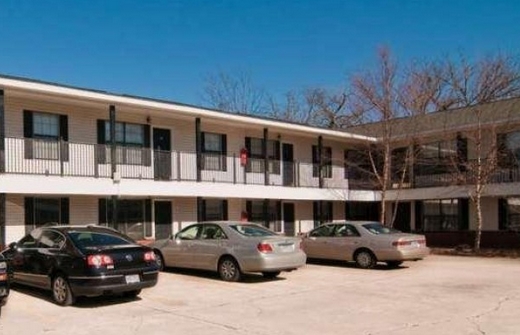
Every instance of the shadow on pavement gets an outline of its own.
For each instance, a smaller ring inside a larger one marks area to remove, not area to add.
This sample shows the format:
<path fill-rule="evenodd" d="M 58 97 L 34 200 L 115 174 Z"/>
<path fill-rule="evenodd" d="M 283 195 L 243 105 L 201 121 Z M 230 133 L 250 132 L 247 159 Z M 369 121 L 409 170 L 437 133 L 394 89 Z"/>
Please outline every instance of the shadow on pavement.
<path fill-rule="evenodd" d="M 174 268 L 168 267 L 162 271 L 169 273 L 174 273 L 178 275 L 191 276 L 224 282 L 216 272 L 211 271 L 191 269 L 179 268 Z M 256 284 L 277 281 L 286 280 L 283 274 L 287 274 L 289 272 L 282 272 L 278 277 L 271 279 L 263 277 L 263 275 L 255 273 L 244 273 L 239 283 Z"/>
<path fill-rule="evenodd" d="M 335 260 L 311 259 L 307 259 L 307 264 L 321 265 L 326 266 L 332 266 L 336 267 L 349 268 L 361 271 L 372 271 L 376 270 L 383 271 L 388 271 L 401 270 L 409 267 L 404 263 L 396 267 L 389 267 L 384 263 L 379 263 L 372 269 L 363 269 L 358 267 L 355 262 L 350 262 Z"/>
<path fill-rule="evenodd" d="M 106 295 L 94 297 L 78 297 L 73 305 L 63 308 L 96 308 L 118 304 L 127 303 L 142 300 L 138 297 L 127 297 L 121 294 L 115 294 L 113 295 Z M 41 299 L 50 303 L 54 304 L 51 291 L 44 290 L 18 284 L 11 285 L 11 290 L 36 298 Z"/>

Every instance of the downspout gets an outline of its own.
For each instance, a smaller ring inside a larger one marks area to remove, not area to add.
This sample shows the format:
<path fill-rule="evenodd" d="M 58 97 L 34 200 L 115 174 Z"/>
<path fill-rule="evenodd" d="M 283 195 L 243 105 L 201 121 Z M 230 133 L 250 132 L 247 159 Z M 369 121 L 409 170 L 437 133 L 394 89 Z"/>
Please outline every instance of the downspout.
<path fill-rule="evenodd" d="M 195 122 L 195 137 L 196 144 L 195 142 L 196 148 L 196 162 L 197 178 L 197 182 L 199 182 L 202 180 L 202 176 L 201 172 L 202 168 L 202 152 L 201 123 L 201 119 L 196 117 Z"/>
<path fill-rule="evenodd" d="M 263 131 L 262 151 L 262 155 L 264 159 L 264 179 L 265 185 L 269 185 L 269 160 L 267 152 L 268 132 L 268 128 L 264 128 Z"/>
<path fill-rule="evenodd" d="M 321 135 L 318 138 L 318 146 L 317 150 L 318 160 L 318 170 L 319 184 L 319 188 L 323 188 L 324 184 L 322 169 L 323 171 L 323 161 L 322 157 L 323 145 L 323 139 Z M 320 221 L 321 219 L 321 211 L 320 213 Z"/>
<path fill-rule="evenodd" d="M 111 156 L 111 175 L 114 183 L 119 181 L 116 175 L 117 170 L 116 153 L 116 124 L 116 109 L 114 105 L 109 105 L 109 121 Z M 111 202 L 112 220 L 111 225 L 113 229 L 118 229 L 118 195 L 111 195 Z"/>

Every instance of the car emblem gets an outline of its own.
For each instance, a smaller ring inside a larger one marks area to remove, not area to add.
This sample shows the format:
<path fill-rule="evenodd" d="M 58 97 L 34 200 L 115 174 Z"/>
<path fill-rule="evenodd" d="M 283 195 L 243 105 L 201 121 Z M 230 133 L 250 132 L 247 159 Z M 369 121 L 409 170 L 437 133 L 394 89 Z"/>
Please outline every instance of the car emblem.
<path fill-rule="evenodd" d="M 134 258 L 130 255 L 126 255 L 125 257 L 130 263 L 133 259 Z"/>

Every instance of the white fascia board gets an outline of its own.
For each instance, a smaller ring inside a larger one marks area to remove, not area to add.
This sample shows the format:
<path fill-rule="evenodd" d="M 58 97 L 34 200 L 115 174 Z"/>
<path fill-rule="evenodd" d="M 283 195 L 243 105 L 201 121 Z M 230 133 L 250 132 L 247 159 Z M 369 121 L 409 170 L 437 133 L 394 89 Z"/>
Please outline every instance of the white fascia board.
<path fill-rule="evenodd" d="M 258 185 L 226 184 L 206 182 L 185 182 L 124 179 L 117 183 L 108 178 L 68 177 L 33 175 L 19 175 L 8 174 L 0 176 L 0 193 L 13 194 L 41 195 L 116 196 L 120 197 L 159 198 L 188 197 L 255 199 L 280 199 L 288 201 L 304 200 L 311 201 L 319 200 L 328 201 L 380 201 L 380 192 L 374 191 L 360 191 L 336 189 L 302 188 Z"/>
<path fill-rule="evenodd" d="M 37 82 L 27 81 L 17 79 L 0 77 L 0 86 L 17 89 L 27 90 L 47 94 L 52 94 L 76 98 L 93 100 L 110 104 L 116 104 L 118 103 L 132 106 L 179 112 L 196 117 L 205 117 L 224 120 L 228 122 L 238 122 L 246 124 L 254 124 L 266 127 L 274 127 L 311 134 L 331 136 L 340 139 L 346 139 L 372 142 L 376 142 L 376 138 L 346 132 L 330 130 L 272 120 L 250 117 L 243 115 L 227 113 L 217 111 L 203 108 L 172 103 L 122 96 L 114 94 L 92 91 Z"/>

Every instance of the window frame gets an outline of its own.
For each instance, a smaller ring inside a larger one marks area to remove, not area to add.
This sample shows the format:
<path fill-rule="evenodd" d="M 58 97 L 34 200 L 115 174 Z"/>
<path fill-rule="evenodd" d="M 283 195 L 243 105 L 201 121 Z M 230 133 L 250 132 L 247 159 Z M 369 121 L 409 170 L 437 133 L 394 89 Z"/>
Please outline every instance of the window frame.
<path fill-rule="evenodd" d="M 115 124 L 115 147 L 115 164 L 126 165 L 134 165 L 151 166 L 150 130 L 150 126 L 146 124 L 118 121 Z M 97 120 L 97 141 L 98 145 L 97 160 L 99 164 L 111 164 L 111 149 L 112 151 L 111 141 L 110 120 Z M 133 133 L 127 128 L 139 127 L 142 133 L 140 141 L 133 141 L 131 135 L 127 135 Z"/>
<path fill-rule="evenodd" d="M 333 177 L 332 160 L 332 146 L 322 146 L 321 155 L 321 170 L 320 167 L 320 159 L 318 156 L 318 145 L 312 145 L 312 154 L 313 178 L 319 178 L 330 179 Z"/>
<path fill-rule="evenodd" d="M 259 173 L 265 173 L 265 168 L 263 150 L 264 139 L 256 137 L 246 137 L 245 141 L 248 157 L 246 168 L 246 172 Z M 279 140 L 267 139 L 266 146 L 266 154 L 268 162 L 268 170 L 269 174 L 277 175 L 281 175 L 281 166 L 280 162 L 281 158 L 281 148 L 280 150 L 281 143 Z"/>
<path fill-rule="evenodd" d="M 25 224 L 25 228 L 27 232 L 49 223 L 64 224 L 69 224 L 69 215 L 70 207 L 68 198 L 40 197 L 25 197 L 24 200 Z M 42 215 L 41 211 L 46 210 L 49 212 L 49 205 L 52 211 L 57 211 L 53 213 L 53 217 L 47 220 L 48 215 Z"/>
<path fill-rule="evenodd" d="M 202 138 L 201 152 L 202 154 L 202 169 L 210 171 L 227 171 L 227 135 L 225 134 L 210 132 L 202 132 L 201 136 Z M 218 137 L 218 149 L 207 148 L 207 144 L 211 141 L 207 141 L 213 136 Z"/>
<path fill-rule="evenodd" d="M 69 161 L 68 144 L 68 116 L 63 114 L 41 111 L 23 110 L 24 152 L 25 159 L 32 159 L 58 161 Z M 38 119 L 42 118 L 42 123 L 41 128 L 46 128 L 44 119 L 50 120 L 54 120 L 55 124 L 50 126 L 54 129 L 55 134 L 46 134 L 45 131 L 37 130 L 40 128 Z"/>

